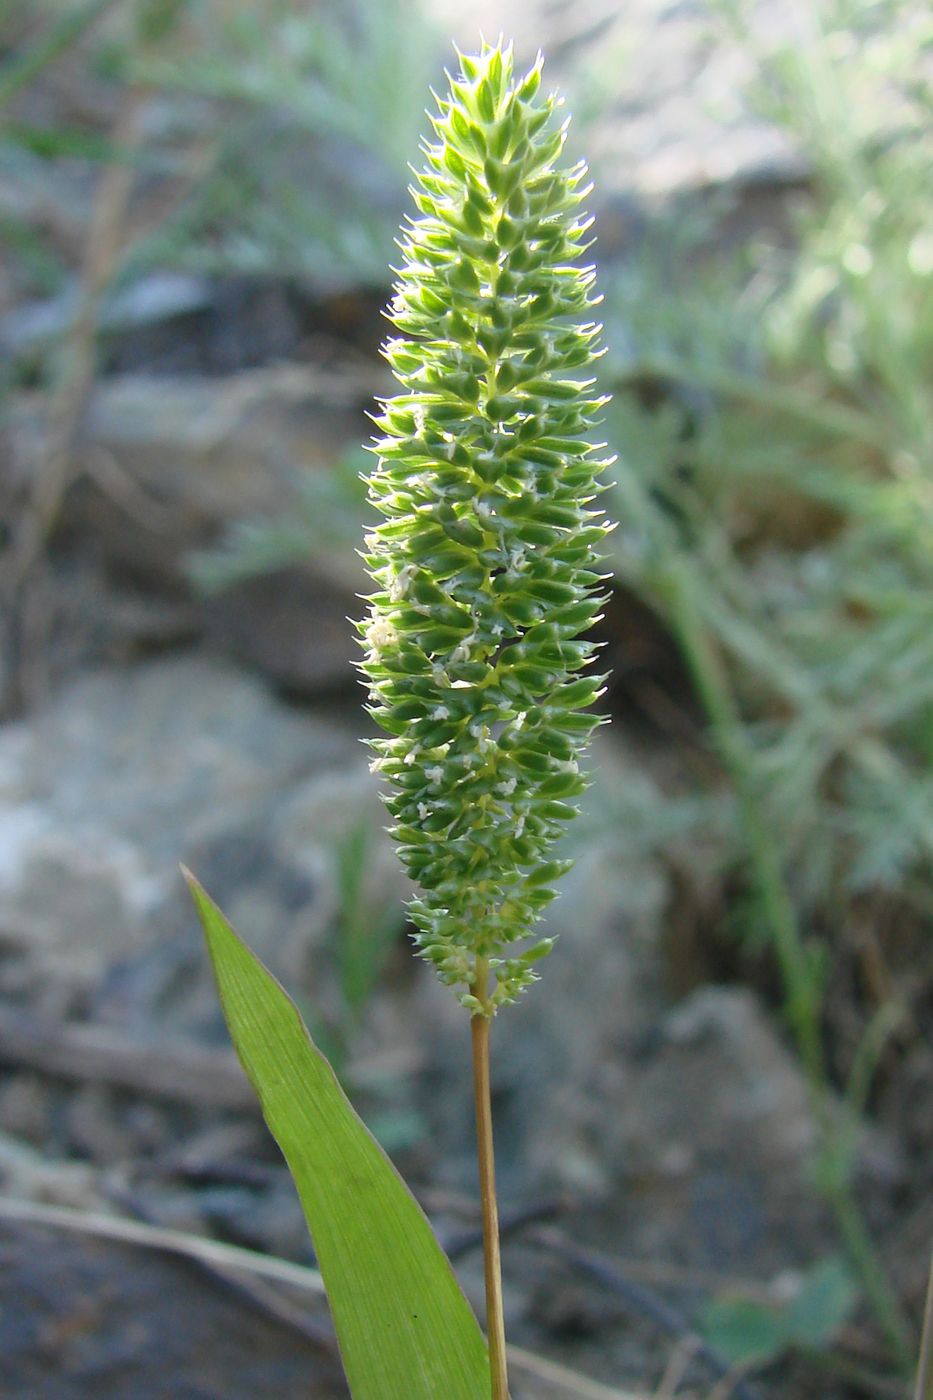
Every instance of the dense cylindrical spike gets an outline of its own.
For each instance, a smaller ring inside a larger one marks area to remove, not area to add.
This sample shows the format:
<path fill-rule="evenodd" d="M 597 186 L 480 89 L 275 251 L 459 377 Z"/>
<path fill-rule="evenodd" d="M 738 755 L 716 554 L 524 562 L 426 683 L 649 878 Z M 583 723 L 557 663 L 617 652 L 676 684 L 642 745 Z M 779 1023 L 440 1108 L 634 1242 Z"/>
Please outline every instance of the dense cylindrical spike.
<path fill-rule="evenodd" d="M 577 767 L 580 753 L 600 719 L 586 712 L 601 692 L 603 678 L 586 672 L 596 648 L 578 637 L 598 618 L 605 594 L 599 547 L 609 527 L 592 503 L 600 495 L 598 448 L 584 437 L 604 400 L 581 372 L 596 358 L 599 327 L 588 314 L 597 303 L 591 266 L 580 266 L 592 221 L 579 214 L 586 166 L 558 167 L 567 128 L 552 121 L 559 99 L 540 95 L 541 61 L 516 80 L 510 51 L 497 44 L 466 58 L 431 121 L 436 140 L 425 142 L 426 168 L 411 191 L 418 213 L 407 221 L 398 244 L 404 256 L 387 314 L 401 335 L 388 339 L 383 352 L 403 390 L 380 405 L 368 497 L 381 518 L 367 535 L 365 559 L 376 587 L 360 630 L 373 716 L 390 737 L 373 741 L 402 860 L 421 890 L 410 906 L 420 951 L 475 1014 L 477 959 L 493 968 L 495 986 L 480 1008 L 489 1015 L 537 978 L 535 966 L 552 940 L 526 942 L 568 864 L 549 854 L 587 783 Z"/>

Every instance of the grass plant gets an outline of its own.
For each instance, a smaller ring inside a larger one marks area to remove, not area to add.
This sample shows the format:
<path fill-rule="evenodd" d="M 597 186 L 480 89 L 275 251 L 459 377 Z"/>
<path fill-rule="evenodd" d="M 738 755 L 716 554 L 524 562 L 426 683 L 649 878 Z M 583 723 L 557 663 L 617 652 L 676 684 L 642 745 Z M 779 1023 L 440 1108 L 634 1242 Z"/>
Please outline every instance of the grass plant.
<path fill-rule="evenodd" d="M 45 295 L 67 287 L 68 269 L 57 240 L 23 220 L 20 210 L 42 191 L 58 166 L 70 172 L 125 165 L 148 187 L 145 206 L 114 270 L 113 290 L 124 289 L 158 266 L 221 276 L 288 277 L 317 290 L 383 286 L 395 219 L 438 46 L 436 36 L 412 0 L 348 0 L 337 9 L 295 6 L 291 0 L 192 3 L 188 0 L 147 0 L 128 6 L 97 0 L 74 6 L 42 0 L 29 13 L 0 14 L 0 44 L 11 51 L 0 67 L 0 164 L 5 192 L 0 204 L 0 229 L 16 254 L 16 278 L 26 293 Z M 56 64 L 72 68 L 95 104 L 105 108 L 129 88 L 146 94 L 146 140 L 132 150 L 70 116 L 57 117 Z M 32 121 L 31 92 L 49 87 L 51 119 Z M 24 370 L 36 374 L 31 349 Z"/>
<path fill-rule="evenodd" d="M 372 740 L 402 861 L 419 890 L 408 906 L 418 949 L 469 1012 L 485 1266 L 488 1379 L 476 1392 L 507 1400 L 508 1384 L 490 1093 L 490 1022 L 531 983 L 554 940 L 535 938 L 533 929 L 569 862 L 554 858 L 551 849 L 586 785 L 578 759 L 599 718 L 587 712 L 605 679 L 588 673 L 596 645 L 580 637 L 598 619 L 604 581 L 598 549 L 609 529 L 594 504 L 602 465 L 587 434 L 604 402 L 585 373 L 596 356 L 594 269 L 581 265 L 591 221 L 580 214 L 587 169 L 560 165 L 567 124 L 556 124 L 557 96 L 540 96 L 541 60 L 522 78 L 514 75 L 511 49 L 499 43 L 461 60 L 447 98 L 438 98 L 422 174 L 412 192 L 417 211 L 401 238 L 403 263 L 388 314 L 400 334 L 384 348 L 402 392 L 382 403 L 368 500 L 380 517 L 367 536 L 365 559 L 376 587 L 360 630 L 373 716 L 390 737 Z M 426 1243 L 409 1241 L 420 1265 L 389 1308 L 384 1292 L 365 1308 L 360 1223 L 372 1251 L 396 1256 L 400 1239 L 346 1185 L 368 1174 L 379 1207 L 412 1213 L 380 1166 L 375 1146 L 341 1103 L 322 1060 L 276 988 L 193 881 L 231 1032 L 297 1180 L 329 1290 L 354 1396 L 371 1394 L 387 1329 L 405 1332 L 391 1391 L 381 1379 L 378 1399 L 436 1397 L 443 1340 L 436 1328 L 412 1328 L 411 1301 L 444 1267 Z M 446 1383 L 466 1385 L 477 1361 L 472 1331 L 460 1318 Z M 376 1266 L 401 1289 L 395 1257 Z M 460 1313 L 455 1294 L 442 1307 Z"/>

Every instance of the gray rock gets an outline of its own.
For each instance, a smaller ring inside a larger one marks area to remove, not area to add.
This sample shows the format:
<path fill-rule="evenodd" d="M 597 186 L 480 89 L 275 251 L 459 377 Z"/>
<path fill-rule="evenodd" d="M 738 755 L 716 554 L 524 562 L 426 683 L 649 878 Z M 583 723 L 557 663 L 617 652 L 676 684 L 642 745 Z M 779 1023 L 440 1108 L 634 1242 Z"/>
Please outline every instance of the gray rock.
<path fill-rule="evenodd" d="M 370 400 L 376 382 L 358 383 L 349 375 L 332 375 L 297 366 L 280 366 L 222 378 L 122 376 L 100 382 L 93 391 L 77 448 L 78 479 L 62 506 L 61 533 L 110 572 L 175 604 L 191 597 L 190 569 L 195 551 L 223 541 L 232 525 L 251 520 L 288 521 L 308 515 L 300 485 L 311 475 L 330 470 L 351 443 L 355 447 L 367 432 L 359 405 Z M 224 649 L 297 694 L 351 687 L 356 650 L 347 617 L 368 582 L 352 542 L 331 540 L 326 525 L 303 564 L 242 582 L 189 607 L 185 623 L 206 632 Z M 43 456 L 45 398 L 30 391 L 14 398 L 8 421 L 10 491 L 26 491 Z"/>
<path fill-rule="evenodd" d="M 801 1069 L 780 1039 L 754 994 L 748 988 L 701 987 L 662 1017 L 652 1042 L 642 1047 L 637 1072 L 628 1079 L 623 1111 L 611 1121 L 615 1154 L 626 1170 L 637 1175 L 647 1172 L 685 1176 L 726 1160 L 737 1170 L 764 1171 L 799 1179 L 816 1145 L 816 1130 Z"/>
<path fill-rule="evenodd" d="M 157 583 L 179 586 L 186 581 L 186 563 L 191 550 L 215 539 L 230 523 L 255 516 L 286 516 L 298 501 L 296 483 L 303 472 L 330 467 L 348 442 L 358 443 L 361 428 L 355 405 L 368 391 L 346 377 L 330 376 L 306 367 L 282 366 L 231 375 L 225 378 L 122 376 L 100 382 L 92 394 L 77 447 L 77 466 L 85 471 L 84 481 L 67 502 L 63 525 L 86 533 L 110 562 Z M 42 455 L 45 398 L 36 392 L 15 397 L 8 420 L 11 480 L 27 487 Z M 352 581 L 362 577 L 348 550 Z"/>
<path fill-rule="evenodd" d="M 170 1004 L 177 1010 L 210 992 L 195 929 L 178 874 L 179 861 L 189 863 L 285 978 L 306 978 L 309 952 L 331 934 L 339 910 L 334 845 L 352 824 L 366 821 L 379 833 L 381 812 L 354 729 L 338 719 L 312 720 L 282 705 L 259 683 L 216 661 L 181 658 L 90 676 L 68 687 L 43 714 L 0 733 L 0 926 L 7 951 L 19 960 L 20 999 L 30 984 L 43 1007 L 54 1009 L 55 992 L 93 1002 L 95 1014 L 126 1021 Z M 302 804 L 316 815 L 295 833 Z M 388 865 L 386 847 L 375 863 Z"/>
<path fill-rule="evenodd" d="M 326 560 L 319 556 L 306 567 L 283 568 L 238 582 L 203 601 L 199 616 L 216 643 L 249 667 L 266 676 L 291 694 L 312 696 L 349 691 L 355 678 L 354 666 L 362 654 L 347 616 L 361 614 L 362 606 L 354 595 L 367 586 L 361 573 L 355 587 L 348 586 L 353 563 L 331 553 Z M 344 554 L 356 558 L 352 546 Z"/>
<path fill-rule="evenodd" d="M 208 304 L 211 284 L 204 277 L 172 272 L 156 272 L 147 276 L 115 295 L 103 309 L 100 318 L 100 330 L 107 332 L 126 332 L 133 329 L 173 321 Z M 27 302 L 0 318 L 0 351 L 6 357 L 19 358 L 26 355 L 44 353 L 71 330 L 78 304 L 77 287 L 73 284 L 54 298 Z"/>

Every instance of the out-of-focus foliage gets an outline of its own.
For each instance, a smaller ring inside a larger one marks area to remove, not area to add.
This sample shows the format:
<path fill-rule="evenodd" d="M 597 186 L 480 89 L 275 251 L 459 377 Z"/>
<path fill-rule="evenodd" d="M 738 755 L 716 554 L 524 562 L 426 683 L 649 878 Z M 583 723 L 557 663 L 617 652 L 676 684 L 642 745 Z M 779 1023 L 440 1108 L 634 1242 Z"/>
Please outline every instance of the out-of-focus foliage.
<path fill-rule="evenodd" d="M 722 1355 L 735 1365 L 761 1364 L 779 1357 L 792 1348 L 819 1350 L 827 1346 L 852 1313 L 858 1293 L 846 1267 L 840 1260 L 829 1258 L 818 1262 L 796 1280 L 788 1295 L 769 1303 L 725 1292 L 711 1301 L 703 1311 L 699 1324 L 705 1338 Z"/>
<path fill-rule="evenodd" d="M 94 0 L 72 13 L 49 0 L 28 19 L 7 20 L 0 38 L 9 55 L 0 69 L 0 102 L 19 97 L 0 133 L 0 166 L 8 191 L 0 206 L 3 235 L 18 249 L 35 291 L 56 290 L 63 272 L 57 251 L 19 211 L 32 205 L 52 162 L 79 188 L 98 162 L 123 158 L 94 120 L 104 123 L 114 93 L 129 85 L 151 97 L 143 148 L 133 155 L 148 193 L 144 217 L 122 267 L 123 285 L 154 265 L 214 272 L 304 277 L 319 285 L 381 285 L 420 123 L 422 97 L 436 68 L 437 40 L 411 0 L 347 0 L 345 4 L 297 6 L 290 0 L 259 5 L 253 0 L 186 0 L 121 7 Z M 47 97 L 37 100 L 44 119 L 32 120 L 29 89 L 70 63 L 81 71 L 89 110 L 62 121 L 44 109 Z"/>
<path fill-rule="evenodd" d="M 205 125 L 215 140 L 205 171 L 187 200 L 143 251 L 145 257 L 213 270 L 302 276 L 348 284 L 381 284 L 410 153 L 416 148 L 422 110 L 412 97 L 427 90 L 437 43 L 410 0 L 354 1 L 339 6 L 297 6 L 289 0 L 259 6 L 252 0 L 190 0 L 183 34 L 170 52 L 153 57 L 128 55 L 125 76 L 182 99 L 196 99 L 212 108 Z"/>
<path fill-rule="evenodd" d="M 617 396 L 611 421 L 614 444 L 621 450 L 619 573 L 665 612 L 670 569 L 686 570 L 696 619 L 726 656 L 756 790 L 802 913 L 826 927 L 843 927 L 851 899 L 871 892 L 928 917 L 929 893 L 922 875 L 933 854 L 933 396 L 933 250 L 928 229 L 929 173 L 933 159 L 923 52 L 932 26 L 917 7 L 858 4 L 822 7 L 823 28 L 762 61 L 760 91 L 771 115 L 792 132 L 812 163 L 812 188 L 798 209 L 799 244 L 751 250 L 751 275 L 699 277 L 676 243 L 632 267 L 612 293 L 608 342 L 629 391 Z M 662 411 L 646 406 L 645 387 L 652 381 L 664 390 Z"/>

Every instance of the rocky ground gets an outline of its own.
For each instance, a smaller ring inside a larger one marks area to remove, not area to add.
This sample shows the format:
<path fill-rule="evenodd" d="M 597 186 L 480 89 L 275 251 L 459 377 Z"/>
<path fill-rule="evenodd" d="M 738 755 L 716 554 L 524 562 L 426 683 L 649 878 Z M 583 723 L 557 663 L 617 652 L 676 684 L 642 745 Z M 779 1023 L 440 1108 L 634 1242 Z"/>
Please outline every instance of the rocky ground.
<path fill-rule="evenodd" d="M 463 1014 L 407 952 L 399 923 L 381 984 L 357 1034 L 343 1046 L 337 963 L 342 910 L 337 856 L 348 834 L 368 831 L 363 893 L 375 923 L 404 895 L 352 710 L 340 705 L 290 706 L 244 669 L 201 647 L 92 671 L 67 683 L 40 713 L 7 725 L 0 735 L 0 922 L 5 940 L 0 976 L 0 1053 L 8 1070 L 0 1095 L 0 1165 L 7 1195 L 200 1232 L 307 1263 L 309 1256 L 298 1207 L 230 1052 L 178 863 L 191 866 L 340 1052 L 357 1101 L 424 1196 L 449 1241 L 475 1226 L 469 1082 Z M 828 1236 L 805 1175 L 814 1130 L 801 1077 L 761 1002 L 745 988 L 702 986 L 675 1001 L 662 929 L 676 893 L 663 856 L 600 824 L 599 811 L 624 784 L 632 800 L 657 801 L 653 778 L 619 734 L 600 742 L 587 826 L 552 925 L 564 936 L 539 988 L 497 1026 L 495 1089 L 504 1216 L 556 1212 L 557 1246 L 522 1230 L 505 1252 L 513 1337 L 569 1356 L 585 1371 L 633 1384 L 654 1370 L 672 1340 L 639 1310 L 575 1275 L 560 1249 L 571 1240 L 626 1258 L 634 1274 L 691 1308 L 716 1279 L 787 1280 Z M 201 1351 L 208 1326 L 223 1335 L 238 1301 L 189 1265 L 75 1235 L 66 1241 L 20 1222 L 7 1245 L 15 1303 L 3 1312 L 17 1394 L 81 1394 L 122 1394 L 120 1376 L 140 1375 L 134 1394 L 164 1393 L 137 1368 L 166 1328 L 181 1378 Z M 175 1394 L 256 1394 L 236 1349 Z M 293 1337 L 276 1361 L 286 1394 L 302 1371 L 334 1368 Z M 82 1277 L 81 1300 L 50 1284 L 45 1242 L 54 1243 L 56 1278 Z M 479 1293 L 476 1247 L 462 1258 L 465 1279 Z M 876 1190 L 887 1162 L 879 1146 L 870 1165 Z"/>
<path fill-rule="evenodd" d="M 75 451 L 78 468 L 42 575 L 41 625 L 20 634 L 16 664 L 32 667 L 31 701 L 0 726 L 0 1355 L 0 1395 L 55 1400 L 345 1394 L 321 1298 L 172 1251 L 100 1235 L 100 1217 L 224 1241 L 306 1264 L 313 1262 L 294 1193 L 228 1045 L 179 864 L 192 868 L 260 955 L 291 988 L 365 1115 L 427 1207 L 474 1301 L 481 1296 L 465 1018 L 408 950 L 400 909 L 405 895 L 360 737 L 365 731 L 347 618 L 362 580 L 351 542 L 326 534 L 308 561 L 206 598 L 191 586 L 190 557 L 243 517 L 299 512 L 302 474 L 323 474 L 366 434 L 362 411 L 379 385 L 377 298 L 192 278 L 153 284 L 149 312 L 125 311 L 107 333 L 105 371 L 89 397 Z M 514 1400 L 556 1397 L 734 1396 L 834 1400 L 902 1394 L 877 1378 L 877 1342 L 853 1329 L 854 1380 L 793 1361 L 746 1381 L 697 1347 L 691 1319 L 723 1290 L 766 1303 L 793 1295 L 807 1266 L 834 1253 L 836 1240 L 810 1179 L 815 1128 L 803 1077 L 787 1046 L 770 991 L 712 978 L 704 939 L 721 915 L 702 852 L 643 820 L 665 800 L 684 798 L 680 759 L 626 714 L 596 744 L 594 784 L 570 851 L 578 858 L 550 922 L 562 938 L 540 985 L 496 1026 L 494 1079 L 510 1335 L 516 1344 L 575 1371 L 550 1373 L 541 1361 L 516 1362 Z M 595 128 L 595 155 L 612 172 L 604 202 L 609 257 L 656 199 L 730 179 L 742 221 L 772 215 L 802 167 L 774 133 L 736 105 L 729 138 L 708 103 L 739 84 L 736 53 L 710 40 L 701 5 L 515 4 L 484 8 L 431 0 L 433 17 L 465 42 L 478 22 L 513 30 L 520 47 L 553 50 L 555 75 L 619 93 Z M 864 1135 L 859 1185 L 872 1225 L 908 1270 L 921 1256 L 924 1220 L 898 1214 L 907 1172 L 905 1139 L 877 1124 Z M 28 386 L 11 396 L 4 426 L 3 501 L 14 519 L 42 461 L 48 397 Z M 341 930 L 350 914 L 343 870 L 349 849 L 358 851 L 355 899 L 385 970 L 357 1025 L 341 996 Z M 63 309 L 10 305 L 0 341 L 16 355 Z M 646 663 L 669 685 L 672 647 L 647 622 Z M 933 1079 L 916 1072 L 918 1106 Z"/>

